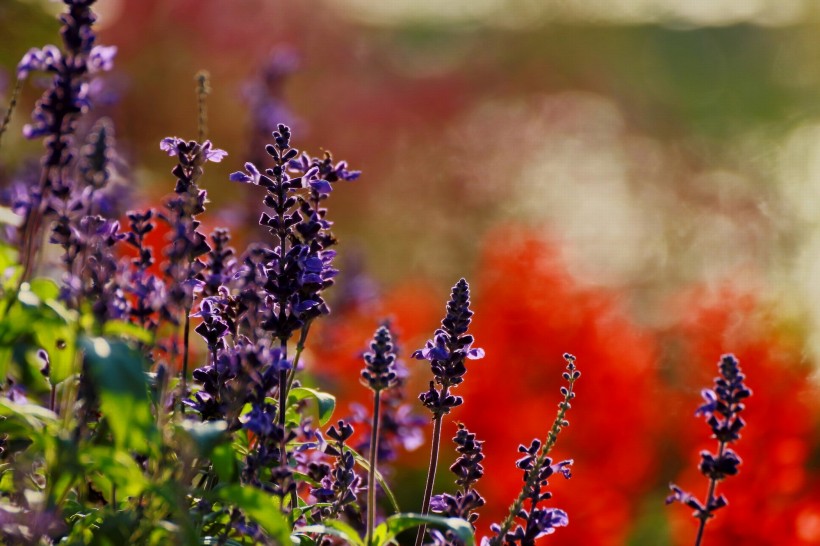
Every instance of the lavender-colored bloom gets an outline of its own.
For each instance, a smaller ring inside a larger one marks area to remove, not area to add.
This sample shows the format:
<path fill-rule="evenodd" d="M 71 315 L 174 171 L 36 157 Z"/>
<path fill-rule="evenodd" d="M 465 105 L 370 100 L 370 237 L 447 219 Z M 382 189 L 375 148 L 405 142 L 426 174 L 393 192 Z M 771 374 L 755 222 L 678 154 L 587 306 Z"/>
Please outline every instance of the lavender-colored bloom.
<path fill-rule="evenodd" d="M 370 345 L 371 352 L 364 353 L 365 367 L 361 374 L 361 382 L 374 391 L 380 391 L 395 386 L 397 382 L 397 376 L 395 368 L 396 357 L 390 331 L 387 326 L 381 326 L 377 330 Z"/>
<path fill-rule="evenodd" d="M 546 490 L 549 478 L 556 473 L 561 474 L 566 478 L 570 477 L 569 467 L 573 464 L 570 459 L 553 465 L 550 458 L 542 456 L 542 443 L 536 439 L 531 442 L 530 446 L 519 445 L 519 452 L 524 455 L 516 462 L 516 466 L 524 472 L 524 487 L 523 491 L 524 499 L 529 502 L 529 510 L 522 506 L 516 515 L 521 522 L 513 531 L 505 533 L 499 543 L 508 546 L 518 545 L 523 546 L 535 546 L 535 540 L 546 535 L 554 533 L 556 528 L 568 525 L 568 516 L 563 510 L 552 508 L 539 508 L 540 503 L 551 498 L 551 493 Z M 498 535 L 502 530 L 499 525 L 493 524 L 490 529 Z"/>
<path fill-rule="evenodd" d="M 466 372 L 465 360 L 483 358 L 484 350 L 472 347 L 474 340 L 473 336 L 466 333 L 470 324 L 473 313 L 469 308 L 469 287 L 466 279 L 460 279 L 453 288 L 451 298 L 447 305 L 447 313 L 442 322 L 442 327 L 435 332 L 434 339 L 427 342 L 424 348 L 413 353 L 413 358 L 429 361 L 435 380 L 430 382 L 430 389 L 418 397 L 422 403 L 436 415 L 447 415 L 452 408 L 462 405 L 463 399 L 449 393 L 449 389 L 463 382 L 463 377 Z"/>
<path fill-rule="evenodd" d="M 346 442 L 352 437 L 354 430 L 350 424 L 340 419 L 336 426 L 331 426 L 327 433 L 328 437 L 336 442 L 326 444 L 325 453 L 337 459 L 332 470 L 321 478 L 320 486 L 310 490 L 317 502 L 331 504 L 318 510 L 318 515 L 324 518 L 333 518 L 343 512 L 345 507 L 355 502 L 360 491 L 361 478 L 355 472 L 355 461 L 352 453 L 344 447 Z"/>
<path fill-rule="evenodd" d="M 164 272 L 172 281 L 169 297 L 170 302 L 179 309 L 190 309 L 193 304 L 194 291 L 201 283 L 199 276 L 205 266 L 199 258 L 210 250 L 205 237 L 198 229 L 200 224 L 194 217 L 205 211 L 206 192 L 198 187 L 197 182 L 203 173 L 203 165 L 209 161 L 219 162 L 225 154 L 225 151 L 213 149 L 209 140 L 202 144 L 193 141 L 185 141 L 176 137 L 167 137 L 160 144 L 160 148 L 172 156 L 178 156 L 178 163 L 172 172 L 178 178 L 174 190 L 175 196 L 167 202 L 168 214 L 163 217 L 173 230 L 165 254 L 168 259 L 163 268 Z"/>
<path fill-rule="evenodd" d="M 700 453 L 701 461 L 699 466 L 700 472 L 710 480 L 706 501 L 702 503 L 693 495 L 681 489 L 674 484 L 670 484 L 671 493 L 666 500 L 667 504 L 679 502 L 693 509 L 693 516 L 700 521 L 696 542 L 696 546 L 701 542 L 706 522 L 714 516 L 715 511 L 727 505 L 728 501 L 723 495 L 715 496 L 715 489 L 718 481 L 737 474 L 741 459 L 728 445 L 737 441 L 740 437 L 740 431 L 746 424 L 739 415 L 745 408 L 743 401 L 753 393 L 744 384 L 745 376 L 741 371 L 739 363 L 733 354 L 722 355 L 718 366 L 720 374 L 715 380 L 714 389 L 703 389 L 702 394 L 705 403 L 696 410 L 695 415 L 704 417 L 718 443 L 717 454 L 705 450 Z"/>
<path fill-rule="evenodd" d="M 262 302 L 263 318 L 259 324 L 261 328 L 280 340 L 283 345 L 298 330 L 315 318 L 330 312 L 321 292 L 333 284 L 333 279 L 338 272 L 331 266 L 335 253 L 327 248 L 336 242 L 329 232 L 330 223 L 325 219 L 326 209 L 318 209 L 318 203 L 312 204 L 298 192 L 304 187 L 304 179 L 313 176 L 315 172 L 300 172 L 301 176 L 290 177 L 288 163 L 300 153 L 291 146 L 291 132 L 287 126 L 280 124 L 274 135 L 274 144 L 267 145 L 266 150 L 275 165 L 262 172 L 252 163 L 245 163 L 245 171 L 231 174 L 231 180 L 263 187 L 267 192 L 263 202 L 273 213 L 263 213 L 259 222 L 277 239 L 277 246 L 260 264 L 266 278 L 262 286 L 265 296 Z"/>
<path fill-rule="evenodd" d="M 381 463 L 395 460 L 401 450 L 412 451 L 421 446 L 425 440 L 423 430 L 430 419 L 414 413 L 414 406 L 407 401 L 406 385 L 409 375 L 403 360 L 398 357 L 400 349 L 395 336 L 391 331 L 393 350 L 396 356 L 392 365 L 395 371 L 395 381 L 393 386 L 381 393 L 381 405 L 377 452 L 377 460 Z M 366 408 L 359 404 L 351 404 L 353 414 L 350 420 L 358 425 L 372 427 L 372 416 Z M 361 440 L 355 447 L 361 453 L 369 452 L 372 432 L 368 434 L 361 434 Z M 381 465 L 380 472 L 385 474 L 390 470 Z M 389 323 L 385 322 L 385 326 L 389 328 Z"/>
<path fill-rule="evenodd" d="M 450 469 L 456 476 L 456 484 L 461 487 L 454 495 L 446 493 L 438 495 L 432 497 L 430 507 L 432 511 L 447 517 L 456 517 L 464 519 L 471 523 L 475 530 L 475 522 L 479 516 L 476 510 L 485 505 L 485 500 L 474 487 L 475 483 L 485 474 L 481 462 L 484 458 L 482 451 L 483 442 L 475 440 L 475 434 L 468 431 L 463 424 L 459 423 L 456 435 L 453 439 L 459 456 Z M 460 544 L 456 537 L 450 537 L 451 543 Z"/>
<path fill-rule="evenodd" d="M 211 243 L 209 252 L 207 253 L 205 267 L 199 276 L 203 282 L 202 290 L 204 296 L 214 296 L 220 293 L 220 287 L 229 283 L 235 274 L 236 264 L 233 248 L 229 246 L 230 240 L 230 231 L 224 228 L 216 228 L 211 235 Z"/>

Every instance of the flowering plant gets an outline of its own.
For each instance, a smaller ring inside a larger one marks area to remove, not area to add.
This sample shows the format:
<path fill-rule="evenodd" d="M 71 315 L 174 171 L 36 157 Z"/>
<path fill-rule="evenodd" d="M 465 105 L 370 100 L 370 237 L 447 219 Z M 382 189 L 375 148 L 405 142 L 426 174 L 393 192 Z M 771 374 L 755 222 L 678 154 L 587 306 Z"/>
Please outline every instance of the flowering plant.
<path fill-rule="evenodd" d="M 97 72 L 113 69 L 115 48 L 95 45 L 93 0 L 63 0 L 62 45 L 29 50 L 17 66 L 18 83 L 37 71 L 53 76 L 23 133 L 26 138 L 43 140 L 44 152 L 38 176 L 8 189 L 3 217 L 7 220 L 0 250 L 0 380 L 0 529 L 7 544 L 306 544 L 348 543 L 369 546 L 398 543 L 400 533 L 416 528 L 415 545 L 531 545 L 569 525 L 572 510 L 550 506 L 549 478 L 570 478 L 573 459 L 556 461 L 552 452 L 568 418 L 580 374 L 574 356 L 565 352 L 557 415 L 543 437 L 518 446 L 517 494 L 508 500 L 484 494 L 486 446 L 472 423 L 458 423 L 455 435 L 454 492 L 435 492 L 443 428 L 453 411 L 472 402 L 465 377 L 487 355 L 476 344 L 470 286 L 464 278 L 453 285 L 442 322 L 422 348 L 411 353 L 431 374 L 417 400 L 429 411 L 432 430 L 430 459 L 419 512 L 401 511 L 386 467 L 407 444 L 419 445 L 427 420 L 408 403 L 408 366 L 401 360 L 397 333 L 388 320 L 378 326 L 362 359 L 359 380 L 372 396 L 372 411 L 361 408 L 339 420 L 336 397 L 314 385 L 304 363 L 316 342 L 316 328 L 331 312 L 329 295 L 337 277 L 335 239 L 326 203 L 337 188 L 361 175 L 327 151 L 317 158 L 297 148 L 292 128 L 278 120 L 270 139 L 229 181 L 257 187 L 265 209 L 258 220 L 267 238 L 237 251 L 228 229 L 205 229 L 207 191 L 199 185 L 211 163 L 228 162 L 232 156 L 206 138 L 208 79 L 199 73 L 198 139 L 164 138 L 158 148 L 172 158 L 173 193 L 160 207 L 126 211 L 121 189 L 112 182 L 117 156 L 112 122 L 102 119 L 85 129 L 80 123 L 93 107 L 88 86 Z M 716 482 L 736 473 L 740 458 L 729 447 L 744 424 L 738 416 L 749 393 L 735 358 L 726 356 L 715 389 L 704 391 L 705 405 L 700 408 L 719 443 L 717 454 L 703 453 L 700 469 L 711 480 L 704 504 L 675 486 L 672 498 L 694 508 L 700 524 L 696 544 L 700 544 L 706 523 L 727 501 L 715 494 Z M 491 504 L 509 509 L 483 533 L 476 524 L 483 510 Z M 59 265 L 49 264 L 44 239 L 60 250 Z M 150 240 L 160 229 L 167 233 L 162 250 L 156 253 Z"/>

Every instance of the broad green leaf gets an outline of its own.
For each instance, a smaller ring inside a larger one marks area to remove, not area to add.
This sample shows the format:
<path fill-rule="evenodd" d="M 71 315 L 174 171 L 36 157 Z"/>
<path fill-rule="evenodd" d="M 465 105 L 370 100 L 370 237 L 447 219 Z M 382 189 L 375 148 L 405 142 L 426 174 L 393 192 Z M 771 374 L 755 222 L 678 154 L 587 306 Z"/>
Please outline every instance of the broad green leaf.
<path fill-rule="evenodd" d="M 56 425 L 58 418 L 56 414 L 48 409 L 35 404 L 18 404 L 6 398 L 0 398 L 0 417 L 11 418 L 15 418 L 24 424 L 25 429 L 38 432 L 43 430 L 50 425 Z M 4 433 L 10 431 L 6 428 L 9 421 L 2 421 Z"/>
<path fill-rule="evenodd" d="M 213 500 L 218 500 L 226 504 L 238 507 L 249 517 L 261 526 L 267 534 L 281 545 L 290 544 L 290 524 L 281 512 L 281 508 L 277 499 L 271 495 L 259 489 L 249 486 L 235 484 L 217 487 L 212 493 Z"/>
<path fill-rule="evenodd" d="M 243 546 L 242 543 L 230 538 L 220 537 L 207 536 L 202 538 L 201 544 L 204 546 Z"/>
<path fill-rule="evenodd" d="M 182 422 L 178 425 L 178 429 L 191 439 L 197 448 L 198 455 L 204 458 L 208 458 L 216 446 L 228 439 L 227 430 L 227 423 L 223 421 L 199 422 L 187 420 Z"/>
<path fill-rule="evenodd" d="M 70 324 L 45 324 L 35 330 L 35 343 L 48 353 L 50 362 L 50 380 L 53 385 L 60 383 L 74 373 L 74 359 L 76 355 L 76 340 L 75 329 Z"/>
<path fill-rule="evenodd" d="M 147 484 L 146 479 L 139 466 L 128 452 L 111 448 L 107 446 L 92 446 L 84 449 L 80 455 L 80 461 L 85 468 L 87 477 L 97 484 L 99 489 L 106 497 L 110 501 L 109 497 L 112 485 L 116 485 L 118 498 L 137 497 L 143 492 Z"/>
<path fill-rule="evenodd" d="M 465 520 L 458 518 L 449 518 L 431 515 L 424 515 L 413 513 L 400 513 L 389 517 L 375 529 L 373 538 L 375 546 L 381 546 L 394 540 L 397 534 L 405 530 L 425 524 L 453 531 L 466 546 L 475 546 L 475 539 L 471 525 Z"/>
<path fill-rule="evenodd" d="M 109 340 L 99 337 L 82 337 L 79 344 L 85 352 L 90 377 L 99 390 L 101 410 L 111 428 L 117 447 L 128 449 L 141 453 L 147 453 L 156 434 L 156 429 L 151 410 L 147 381 L 143 371 L 142 356 L 121 341 Z"/>
<path fill-rule="evenodd" d="M 311 399 L 315 401 L 320 425 L 324 426 L 331 418 L 336 405 L 336 400 L 333 395 L 314 389 L 303 387 L 298 387 L 291 389 L 288 393 L 288 405 L 292 405 L 299 401 L 307 399 Z"/>
<path fill-rule="evenodd" d="M 357 546 L 365 546 L 363 541 L 355 530 L 350 525 L 338 520 L 331 520 L 320 524 L 295 528 L 293 532 L 297 533 L 326 534 L 341 538 L 349 544 Z"/>
<path fill-rule="evenodd" d="M 228 483 L 232 482 L 236 474 L 236 461 L 234 451 L 231 445 L 223 444 L 215 447 L 211 453 L 210 458 L 214 469 L 221 483 Z"/>
<path fill-rule="evenodd" d="M 103 335 L 112 337 L 116 336 L 123 337 L 147 344 L 153 344 L 153 335 L 147 330 L 133 323 L 117 320 L 109 320 L 103 326 Z"/>
<path fill-rule="evenodd" d="M 401 511 L 394 494 L 388 485 L 382 474 L 376 468 L 375 476 L 378 483 L 386 495 L 394 511 L 398 513 Z M 369 472 L 370 466 L 369 461 L 355 450 L 345 445 L 345 450 L 350 451 L 353 455 L 355 461 L 367 472 Z"/>

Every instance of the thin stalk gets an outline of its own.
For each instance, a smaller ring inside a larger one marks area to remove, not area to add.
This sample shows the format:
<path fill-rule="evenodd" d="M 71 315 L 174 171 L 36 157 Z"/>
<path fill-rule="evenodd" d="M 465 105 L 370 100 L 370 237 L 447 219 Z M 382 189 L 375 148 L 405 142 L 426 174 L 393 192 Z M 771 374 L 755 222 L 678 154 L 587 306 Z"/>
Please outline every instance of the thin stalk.
<path fill-rule="evenodd" d="M 18 77 L 13 88 L 8 107 L 5 113 L 2 123 L 0 123 L 0 146 L 2 143 L 2 137 L 9 125 L 13 113 L 16 107 L 23 82 L 23 80 Z"/>
<path fill-rule="evenodd" d="M 706 523 L 711 516 L 711 511 L 708 510 L 713 501 L 717 482 L 717 481 L 714 477 L 710 481 L 706 498 L 706 503 L 705 505 L 707 510 L 699 515 L 698 518 L 700 522 L 695 542 L 695 546 L 700 546 L 702 541 Z M 723 455 L 726 446 L 726 442 L 719 442 L 719 451 L 717 459 L 720 460 Z"/>
<path fill-rule="evenodd" d="M 287 390 L 289 391 L 292 387 L 300 357 L 305 347 L 305 343 L 312 321 L 308 321 L 303 327 L 300 336 L 300 338 L 296 346 L 295 355 L 293 363 L 287 379 Z"/>
<path fill-rule="evenodd" d="M 368 492 L 367 515 L 367 529 L 365 542 L 366 546 L 371 546 L 375 522 L 376 484 L 375 478 L 378 453 L 378 442 L 380 419 L 380 390 L 374 390 L 373 417 L 371 435 L 369 457 Z"/>
<path fill-rule="evenodd" d="M 187 396 L 188 391 L 187 386 L 188 365 L 189 359 L 189 348 L 190 326 L 190 307 L 185 307 L 185 319 L 183 333 L 183 359 L 181 383 L 181 389 L 180 410 L 183 415 L 185 412 L 185 406 L 182 402 Z"/>
<path fill-rule="evenodd" d="M 198 135 L 198 142 L 202 144 L 207 137 L 208 129 L 208 116 L 206 99 L 211 91 L 209 78 L 210 78 L 209 72 L 205 70 L 201 70 L 196 74 L 197 88 L 198 120 L 197 119 Z"/>
<path fill-rule="evenodd" d="M 525 485 L 510 508 L 497 533 L 490 541 L 490 546 L 500 546 L 503 542 L 504 537 L 512 526 L 515 518 L 522 508 L 526 498 L 526 492 L 532 489 L 536 484 L 538 475 L 546 460 L 549 453 L 555 444 L 563 423 L 572 398 L 574 379 L 570 379 L 564 400 L 559 406 L 559 410 L 540 452 L 528 475 Z"/>
<path fill-rule="evenodd" d="M 286 407 L 288 394 L 287 381 L 288 371 L 282 368 L 279 373 L 279 402 L 277 410 L 277 421 L 283 432 L 280 450 L 281 451 L 280 460 L 280 464 L 284 466 L 288 466 L 287 435 L 285 428 Z M 287 339 L 280 339 L 280 345 L 283 359 L 286 357 L 287 349 Z M 295 505 L 294 499 L 291 499 L 291 512 Z M 286 512 L 284 501 L 281 507 L 283 513 Z"/>
<path fill-rule="evenodd" d="M 422 516 L 429 514 L 429 509 L 435 477 L 438 460 L 443 414 L 436 414 L 433 419 L 434 426 L 433 433 L 431 455 L 430 464 L 428 468 L 428 472 L 421 511 Z M 421 546 L 426 530 L 426 525 L 421 525 L 418 530 L 416 539 L 415 546 Z"/>
<path fill-rule="evenodd" d="M 54 412 L 56 407 L 56 385 L 52 383 L 51 388 L 49 403 L 49 407 L 50 411 Z"/>

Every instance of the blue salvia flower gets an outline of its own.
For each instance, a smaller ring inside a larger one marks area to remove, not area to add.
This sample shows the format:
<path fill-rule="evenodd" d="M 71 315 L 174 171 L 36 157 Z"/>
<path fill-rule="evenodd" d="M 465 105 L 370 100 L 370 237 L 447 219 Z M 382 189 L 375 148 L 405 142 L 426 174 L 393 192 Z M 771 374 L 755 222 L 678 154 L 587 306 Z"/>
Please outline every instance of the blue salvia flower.
<path fill-rule="evenodd" d="M 430 510 L 443 516 L 461 518 L 467 520 L 473 527 L 479 516 L 476 510 L 485 505 L 485 500 L 474 487 L 476 483 L 484 474 L 484 469 L 481 463 L 484 458 L 482 451 L 483 441 L 476 441 L 476 435 L 468 431 L 463 424 L 459 423 L 456 435 L 453 439 L 459 456 L 449 469 L 456 475 L 456 484 L 461 488 L 454 494 L 445 493 L 433 496 L 430 505 Z M 434 529 L 431 533 L 434 544 L 458 546 L 464 544 L 451 532 L 442 533 Z"/>
<path fill-rule="evenodd" d="M 430 382 L 429 390 L 418 397 L 422 403 L 435 415 L 447 415 L 452 408 L 462 405 L 462 398 L 449 393 L 449 389 L 462 383 L 466 371 L 465 361 L 480 359 L 485 355 L 483 349 L 471 347 L 475 339 L 467 332 L 473 313 L 470 309 L 469 286 L 465 279 L 460 279 L 453 288 L 451 298 L 447 305 L 447 312 L 440 329 L 436 330 L 433 339 L 427 342 L 425 347 L 413 353 L 412 357 L 421 360 L 428 360 L 435 380 Z"/>
<path fill-rule="evenodd" d="M 326 435 L 335 442 L 328 443 L 325 449 L 325 453 L 336 458 L 335 464 L 330 472 L 323 475 L 320 480 L 320 486 L 312 489 L 311 493 L 318 503 L 330 503 L 330 507 L 319 508 L 318 513 L 324 518 L 334 518 L 343 512 L 347 506 L 356 502 L 360 489 L 361 478 L 355 472 L 355 460 L 352 453 L 345 448 L 346 442 L 352 437 L 354 430 L 350 424 L 340 419 L 336 426 L 331 426 Z M 316 471 L 327 471 L 325 466 L 315 466 Z"/>
<path fill-rule="evenodd" d="M 462 383 L 466 370 L 465 361 L 483 358 L 484 350 L 472 347 L 474 336 L 467 334 L 473 312 L 469 309 L 470 299 L 469 284 L 462 277 L 453 288 L 451 297 L 446 306 L 446 314 L 439 329 L 435 331 L 433 340 L 428 340 L 424 348 L 413 352 L 413 358 L 429 361 L 434 378 L 429 384 L 429 390 L 419 395 L 420 402 L 433 413 L 433 432 L 431 456 L 421 509 L 422 515 L 427 515 L 430 505 L 434 480 L 437 466 L 443 416 L 449 414 L 452 409 L 462 404 L 463 399 L 450 393 L 451 388 Z M 422 546 L 427 525 L 421 525 L 418 530 L 415 545 Z"/>
<path fill-rule="evenodd" d="M 293 161 L 300 152 L 291 146 L 291 130 L 281 123 L 273 134 L 274 142 L 265 149 L 274 162 L 274 166 L 262 172 L 252 163 L 245 163 L 245 172 L 234 172 L 230 180 L 262 186 L 268 192 L 263 201 L 273 214 L 263 213 L 259 221 L 277 240 L 277 246 L 261 265 L 266 277 L 263 287 L 266 296 L 264 310 L 265 316 L 259 326 L 279 339 L 283 345 L 299 330 L 319 316 L 328 314 L 329 310 L 322 293 L 331 285 L 338 271 L 331 266 L 336 253 L 328 248 L 337 242 L 329 231 L 331 224 L 326 218 L 326 210 L 318 205 L 326 195 L 317 190 L 327 183 L 321 176 L 318 167 L 310 166 L 304 171 L 302 163 Z M 302 195 L 304 187 L 309 189 L 308 198 Z M 290 177 L 289 171 L 299 176 Z"/>
<path fill-rule="evenodd" d="M 558 404 L 559 409 L 544 444 L 535 438 L 528 447 L 523 445 L 519 446 L 519 451 L 523 456 L 516 462 L 516 466 L 524 472 L 524 486 L 501 524 L 492 524 L 491 529 L 495 536 L 482 538 L 481 546 L 511 546 L 516 545 L 533 546 L 538 538 L 555 532 L 556 528 L 568 525 L 568 516 L 563 510 L 538 506 L 541 502 L 551 498 L 551 493 L 545 490 L 548 478 L 557 473 L 562 475 L 567 479 L 571 478 L 570 468 L 573 460 L 566 460 L 554 465 L 548 454 L 554 445 L 561 430 L 569 425 L 566 415 L 575 396 L 574 385 L 581 375 L 577 369 L 574 355 L 565 352 L 563 356 L 567 364 L 566 371 L 561 375 L 568 384 L 560 389 L 563 400 Z M 516 519 L 524 520 L 513 529 Z M 529 511 L 525 506 L 529 502 Z"/>
<path fill-rule="evenodd" d="M 251 115 L 251 132 L 252 136 L 250 150 L 253 155 L 264 149 L 272 132 L 277 129 L 278 123 L 283 123 L 291 127 L 297 127 L 296 117 L 286 103 L 284 95 L 285 84 L 291 74 L 296 71 L 300 63 L 296 52 L 286 47 L 278 47 L 272 51 L 257 74 L 243 85 L 241 92 L 244 100 Z M 251 156 L 252 162 L 261 162 L 265 158 Z"/>
<path fill-rule="evenodd" d="M 740 438 L 740 431 L 746 425 L 740 414 L 745 408 L 743 401 L 753 393 L 744 383 L 745 377 L 735 356 L 731 354 L 722 355 L 718 365 L 720 375 L 714 379 L 714 389 L 703 389 L 702 394 L 705 403 L 696 410 L 695 415 L 704 417 L 718 443 L 717 454 L 705 450 L 700 453 L 701 461 L 699 468 L 702 474 L 710 480 L 705 502 L 701 502 L 693 495 L 673 484 L 669 485 L 672 493 L 666 500 L 667 504 L 679 502 L 693 509 L 693 516 L 700 521 L 695 545 L 701 544 L 706 522 L 713 517 L 715 512 L 729 503 L 723 495 L 715 495 L 716 484 L 727 477 L 737 474 L 741 459 L 729 446 Z"/>
<path fill-rule="evenodd" d="M 38 203 L 31 207 L 30 212 L 25 221 L 22 258 L 24 281 L 30 274 L 45 211 L 41 208 L 53 195 L 59 200 L 65 200 L 71 192 L 72 181 L 66 177 L 67 169 L 74 160 L 73 138 L 80 115 L 89 109 L 87 77 L 95 72 L 110 69 L 117 48 L 112 47 L 94 46 L 96 37 L 91 28 L 96 18 L 90 7 L 96 0 L 63 0 L 69 11 L 61 15 L 62 26 L 63 50 L 51 45 L 28 51 L 17 66 L 18 78 L 23 79 L 32 71 L 44 71 L 53 75 L 52 84 L 37 102 L 32 115 L 32 122 L 23 128 L 25 138 L 44 138 L 46 153 L 42 162 L 42 175 L 36 192 L 39 197 Z"/>
<path fill-rule="evenodd" d="M 172 282 L 168 295 L 170 301 L 177 309 L 188 310 L 193 306 L 194 290 L 199 284 L 197 277 L 204 267 L 199 258 L 210 250 L 205 237 L 198 229 L 200 224 L 194 217 L 204 212 L 207 193 L 198 187 L 197 182 L 203 173 L 204 164 L 209 161 L 220 162 L 227 154 L 222 150 L 213 148 L 209 140 L 201 144 L 194 141 L 187 141 L 174 137 L 168 137 L 161 142 L 160 148 L 171 156 L 177 156 L 178 162 L 172 172 L 177 179 L 174 191 L 176 195 L 167 202 L 168 214 L 163 216 L 170 226 L 172 230 L 165 254 L 168 259 L 162 269 Z M 174 317 L 175 313 L 171 310 L 168 317 Z"/>
<path fill-rule="evenodd" d="M 153 249 L 146 245 L 145 237 L 156 227 L 152 220 L 156 214 L 152 208 L 144 211 L 129 211 L 127 215 L 129 222 L 129 230 L 126 234 L 124 241 L 137 251 L 137 257 L 131 260 L 132 267 L 126 285 L 126 290 L 134 296 L 134 304 L 130 310 L 131 317 L 136 323 L 150 331 L 154 331 L 157 327 L 159 318 L 158 314 L 165 302 L 165 285 L 148 270 L 154 263 Z"/>
<path fill-rule="evenodd" d="M 398 455 L 400 449 L 411 451 L 422 445 L 424 438 L 423 429 L 429 420 L 423 416 L 414 413 L 414 407 L 407 402 L 406 384 L 409 375 L 403 360 L 398 357 L 400 350 L 394 334 L 392 338 L 393 352 L 397 355 L 393 365 L 396 377 L 394 385 L 382 393 L 381 400 L 382 408 L 380 422 L 380 430 L 378 436 L 377 455 L 379 462 L 387 462 L 395 460 Z M 353 404 L 351 421 L 362 425 L 371 426 L 372 416 L 361 404 Z M 359 452 L 369 452 L 371 435 L 363 435 L 362 440 L 355 446 Z M 382 475 L 386 473 L 386 469 L 381 468 Z"/>
<path fill-rule="evenodd" d="M 519 525 L 511 532 L 506 533 L 502 543 L 506 545 L 534 546 L 535 540 L 543 536 L 554 533 L 556 528 L 568 525 L 568 516 L 563 510 L 552 508 L 539 508 L 540 503 L 551 498 L 551 492 L 544 490 L 548 484 L 548 479 L 557 472 L 569 480 L 571 476 L 569 468 L 572 463 L 571 459 L 552 465 L 552 461 L 548 456 L 539 463 L 539 453 L 541 449 L 541 442 L 536 439 L 527 447 L 523 445 L 519 446 L 519 452 L 525 455 L 516 462 L 516 466 L 524 472 L 524 498 L 529 501 L 530 509 L 522 507 L 516 515 L 523 523 Z M 498 534 L 501 530 L 500 526 L 493 524 L 490 529 Z"/>
<path fill-rule="evenodd" d="M 370 352 L 364 353 L 365 367 L 361 373 L 361 383 L 375 391 L 381 391 L 395 386 L 397 382 L 397 375 L 395 369 L 396 356 L 390 331 L 386 326 L 381 326 L 377 330 L 370 345 Z"/>
<path fill-rule="evenodd" d="M 227 285 L 233 278 L 236 269 L 235 250 L 229 246 L 230 240 L 230 231 L 224 228 L 216 228 L 211 235 L 211 245 L 206 257 L 205 268 L 200 272 L 200 277 L 203 282 L 202 287 L 203 296 L 215 296 L 220 293 L 220 289 L 223 285 Z"/>

